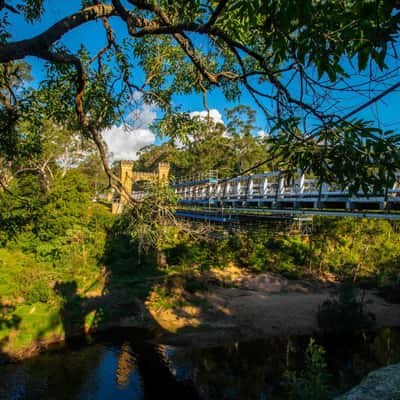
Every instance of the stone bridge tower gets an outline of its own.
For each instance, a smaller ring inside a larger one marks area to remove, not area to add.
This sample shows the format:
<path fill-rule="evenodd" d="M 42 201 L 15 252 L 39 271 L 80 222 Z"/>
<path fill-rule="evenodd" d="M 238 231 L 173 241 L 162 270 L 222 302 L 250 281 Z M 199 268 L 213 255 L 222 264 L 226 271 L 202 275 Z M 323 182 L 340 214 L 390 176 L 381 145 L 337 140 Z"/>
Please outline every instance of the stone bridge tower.
<path fill-rule="evenodd" d="M 117 214 L 121 213 L 124 205 L 127 204 L 129 199 L 127 193 L 131 194 L 133 186 L 136 182 L 146 181 L 164 184 L 168 184 L 169 180 L 170 164 L 167 162 L 161 162 L 158 164 L 155 172 L 149 172 L 133 171 L 134 162 L 130 160 L 120 160 L 120 178 L 124 189 L 121 194 L 119 201 L 113 201 L 112 206 L 112 213 Z"/>
<path fill-rule="evenodd" d="M 170 164 L 169 162 L 159 162 L 157 168 L 158 174 L 158 178 L 159 182 L 166 184 L 167 184 L 169 180 Z"/>
<path fill-rule="evenodd" d="M 128 197 L 127 193 L 131 194 L 133 181 L 132 182 L 133 168 L 133 161 L 123 160 L 120 163 L 120 177 L 124 190 L 123 192 L 122 190 L 120 202 L 122 204 L 126 204 L 128 201 Z"/>

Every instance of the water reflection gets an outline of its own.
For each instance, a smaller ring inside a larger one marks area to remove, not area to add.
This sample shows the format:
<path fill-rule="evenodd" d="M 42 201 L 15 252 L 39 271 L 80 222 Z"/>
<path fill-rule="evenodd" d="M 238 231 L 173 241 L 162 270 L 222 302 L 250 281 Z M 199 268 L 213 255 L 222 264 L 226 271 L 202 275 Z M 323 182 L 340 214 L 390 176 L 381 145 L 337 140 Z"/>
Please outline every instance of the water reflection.
<path fill-rule="evenodd" d="M 116 376 L 117 385 L 120 387 L 128 386 L 131 382 L 130 376 L 136 369 L 136 357 L 133 353 L 132 349 L 129 342 L 125 341 L 122 345 L 120 351 L 118 355 L 117 367 Z"/>
<path fill-rule="evenodd" d="M 278 337 L 244 343 L 234 343 L 228 346 L 209 348 L 188 348 L 152 345 L 148 340 L 148 333 L 143 331 L 122 330 L 102 337 L 93 345 L 76 344 L 65 350 L 45 354 L 18 364 L 0 366 L 0 399 L 8 400 L 25 399 L 33 400 L 122 399 L 223 399 L 285 399 L 282 383 L 282 375 L 286 369 L 301 368 L 304 360 L 304 350 L 310 338 L 304 337 Z M 319 343 L 326 347 L 328 364 L 336 379 L 337 386 L 353 384 L 369 371 L 384 365 L 400 361 L 400 335 L 398 330 L 384 329 L 374 334 L 343 338 L 318 338 Z"/>

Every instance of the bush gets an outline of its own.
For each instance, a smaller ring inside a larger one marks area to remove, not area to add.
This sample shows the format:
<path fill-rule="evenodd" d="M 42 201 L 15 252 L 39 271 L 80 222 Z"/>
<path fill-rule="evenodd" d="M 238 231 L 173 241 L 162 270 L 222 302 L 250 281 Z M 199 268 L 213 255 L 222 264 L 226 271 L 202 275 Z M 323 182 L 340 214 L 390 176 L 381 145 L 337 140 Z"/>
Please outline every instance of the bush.
<path fill-rule="evenodd" d="M 38 302 L 47 303 L 53 298 L 54 298 L 54 294 L 52 289 L 47 281 L 40 279 L 41 280 L 36 280 L 32 282 L 27 291 L 25 297 L 27 304 L 33 304 Z"/>
<path fill-rule="evenodd" d="M 320 305 L 318 313 L 318 321 L 320 328 L 327 332 L 346 333 L 354 332 L 360 330 L 370 329 L 374 326 L 375 318 L 373 314 L 365 311 L 364 306 L 365 304 L 363 296 L 359 294 L 359 290 L 350 282 L 346 282 L 341 285 L 338 293 L 334 298 L 326 300 Z"/>
<path fill-rule="evenodd" d="M 304 369 L 300 371 L 288 371 L 285 376 L 285 382 L 290 399 L 301 400 L 318 400 L 331 399 L 332 391 L 329 384 L 330 376 L 327 370 L 327 365 L 325 361 L 325 351 L 322 346 L 316 344 L 314 339 L 312 337 L 306 350 L 305 365 Z"/>

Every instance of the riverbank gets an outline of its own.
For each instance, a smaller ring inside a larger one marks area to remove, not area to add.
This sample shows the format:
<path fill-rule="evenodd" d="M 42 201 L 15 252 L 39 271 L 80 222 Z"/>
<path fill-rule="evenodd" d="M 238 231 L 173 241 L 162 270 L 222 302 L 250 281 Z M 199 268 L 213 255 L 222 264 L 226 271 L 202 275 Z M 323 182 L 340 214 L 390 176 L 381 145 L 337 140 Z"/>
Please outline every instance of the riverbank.
<path fill-rule="evenodd" d="M 238 341 L 251 340 L 268 336 L 284 336 L 311 335 L 320 332 L 317 319 L 319 307 L 322 303 L 333 296 L 337 290 L 336 284 L 311 280 L 289 280 L 279 275 L 268 273 L 254 274 L 231 267 L 219 272 L 218 282 L 229 282 L 229 285 L 214 285 L 206 291 L 193 294 L 202 306 L 188 306 L 167 310 L 150 310 L 152 317 L 167 332 L 159 339 L 160 343 L 183 345 L 212 345 Z M 376 327 L 400 327 L 400 304 L 388 303 L 373 290 L 367 290 L 363 293 L 366 310 L 376 317 Z"/>
<path fill-rule="evenodd" d="M 38 303 L 23 311 L 38 323 L 36 331 L 42 326 L 40 335 L 30 337 L 22 322 L 15 330 L 10 326 L 6 336 L 3 331 L 1 357 L 4 361 L 13 361 L 33 356 L 46 349 L 60 346 L 76 338 L 119 327 L 133 327 L 153 329 L 155 342 L 166 344 L 189 346 L 211 346 L 272 336 L 312 335 L 319 332 L 317 317 L 319 305 L 333 295 L 337 287 L 336 283 L 311 280 L 289 280 L 276 274 L 268 273 L 255 274 L 232 266 L 222 269 L 213 269 L 194 275 L 174 274 L 165 278 L 151 277 L 152 288 L 145 300 L 138 297 L 138 287 L 145 281 L 133 283 L 131 288 L 124 288 L 100 295 L 95 290 L 82 300 L 70 299 L 69 309 L 62 305 L 51 306 Z M 377 327 L 400 327 L 400 304 L 392 304 L 385 301 L 372 290 L 364 292 L 366 309 L 375 315 Z M 13 318 L 19 318 L 16 312 Z"/>

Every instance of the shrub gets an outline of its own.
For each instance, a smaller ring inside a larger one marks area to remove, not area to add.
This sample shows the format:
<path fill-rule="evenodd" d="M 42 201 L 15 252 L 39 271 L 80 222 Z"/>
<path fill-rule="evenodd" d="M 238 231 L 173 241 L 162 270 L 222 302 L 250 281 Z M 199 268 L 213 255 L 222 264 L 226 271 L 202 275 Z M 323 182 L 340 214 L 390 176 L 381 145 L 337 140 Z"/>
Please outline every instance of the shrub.
<path fill-rule="evenodd" d="M 54 296 L 49 277 L 37 267 L 26 267 L 15 271 L 13 278 L 15 283 L 14 295 L 15 297 L 22 296 L 26 304 L 32 304 L 38 302 L 48 303 Z"/>
<path fill-rule="evenodd" d="M 319 400 L 330 399 L 332 394 L 331 388 L 329 384 L 330 376 L 325 359 L 325 351 L 322 346 L 316 344 L 314 339 L 311 338 L 306 350 L 305 365 L 304 369 L 300 371 L 288 371 L 285 376 L 285 383 L 290 399 L 301 400 Z"/>
<path fill-rule="evenodd" d="M 328 332 L 347 333 L 354 332 L 360 330 L 370 329 L 374 326 L 375 318 L 372 313 L 365 311 L 364 307 L 365 303 L 363 295 L 359 295 L 359 290 L 350 282 L 345 282 L 340 286 L 338 294 L 334 297 L 325 301 L 320 305 L 318 313 L 318 322 L 321 329 Z"/>

